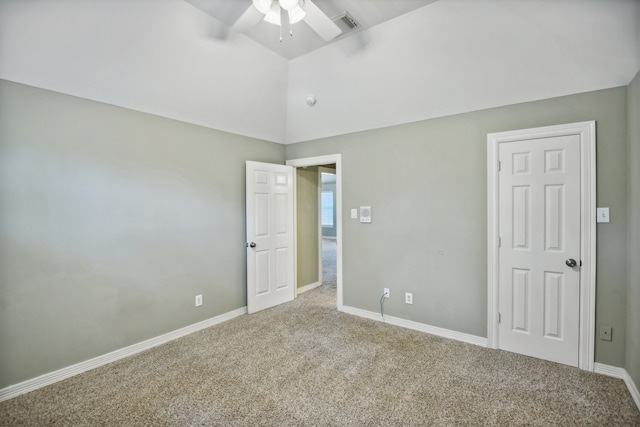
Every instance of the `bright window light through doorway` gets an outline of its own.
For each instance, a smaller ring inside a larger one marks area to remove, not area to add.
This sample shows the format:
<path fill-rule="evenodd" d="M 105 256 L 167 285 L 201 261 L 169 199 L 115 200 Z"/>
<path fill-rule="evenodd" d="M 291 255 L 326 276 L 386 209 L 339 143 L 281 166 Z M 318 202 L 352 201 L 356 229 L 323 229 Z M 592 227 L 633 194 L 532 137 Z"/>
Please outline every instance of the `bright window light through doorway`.
<path fill-rule="evenodd" d="M 327 227 L 333 227 L 334 225 L 333 213 L 334 207 L 334 199 L 332 191 L 322 191 L 321 196 L 321 222 L 322 226 Z"/>

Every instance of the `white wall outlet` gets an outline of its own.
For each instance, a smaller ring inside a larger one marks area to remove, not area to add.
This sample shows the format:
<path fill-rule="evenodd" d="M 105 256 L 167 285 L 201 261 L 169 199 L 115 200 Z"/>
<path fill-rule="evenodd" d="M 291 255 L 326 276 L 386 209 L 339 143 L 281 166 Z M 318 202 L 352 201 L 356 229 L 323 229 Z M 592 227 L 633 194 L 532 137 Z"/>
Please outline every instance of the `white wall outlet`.
<path fill-rule="evenodd" d="M 198 307 L 202 305 L 203 303 L 203 298 L 201 294 L 195 296 L 195 306 Z"/>
<path fill-rule="evenodd" d="M 357 219 L 358 217 L 358 209 L 354 208 L 355 209 L 351 209 L 350 215 L 351 213 L 351 219 Z"/>
<path fill-rule="evenodd" d="M 383 294 L 385 298 L 390 298 L 390 292 L 389 288 L 384 288 L 383 290 Z"/>
<path fill-rule="evenodd" d="M 413 297 L 412 293 L 407 293 L 409 292 L 405 293 L 405 303 L 408 304 L 412 304 L 413 302 Z"/>

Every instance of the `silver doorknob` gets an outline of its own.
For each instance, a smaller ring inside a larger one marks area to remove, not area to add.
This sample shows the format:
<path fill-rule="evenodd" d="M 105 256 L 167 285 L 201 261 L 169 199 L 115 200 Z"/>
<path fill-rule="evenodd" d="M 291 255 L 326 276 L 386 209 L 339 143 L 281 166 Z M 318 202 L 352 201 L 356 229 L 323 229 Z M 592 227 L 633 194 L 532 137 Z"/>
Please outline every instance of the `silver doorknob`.
<path fill-rule="evenodd" d="M 575 259 L 570 259 L 566 260 L 566 265 L 570 267 L 574 267 L 578 264 L 577 263 Z"/>
<path fill-rule="evenodd" d="M 248 245 L 252 248 L 254 248 L 258 245 L 254 242 L 252 242 Z M 575 261 L 574 262 L 575 264 Z"/>

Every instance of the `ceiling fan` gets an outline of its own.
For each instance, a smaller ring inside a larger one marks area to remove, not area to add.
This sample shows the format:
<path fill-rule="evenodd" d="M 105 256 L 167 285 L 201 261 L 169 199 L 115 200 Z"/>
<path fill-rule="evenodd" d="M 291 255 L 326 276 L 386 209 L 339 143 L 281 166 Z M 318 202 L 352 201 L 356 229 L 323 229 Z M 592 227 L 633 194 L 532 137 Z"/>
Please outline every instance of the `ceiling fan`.
<path fill-rule="evenodd" d="M 293 36 L 292 25 L 302 20 L 306 23 L 322 38 L 326 41 L 329 41 L 341 34 L 341 29 L 310 0 L 252 0 L 252 4 L 231 27 L 232 32 L 247 33 L 262 20 L 281 27 L 280 36 L 280 41 L 282 41 L 282 26 L 287 20 L 290 25 L 290 34 Z"/>

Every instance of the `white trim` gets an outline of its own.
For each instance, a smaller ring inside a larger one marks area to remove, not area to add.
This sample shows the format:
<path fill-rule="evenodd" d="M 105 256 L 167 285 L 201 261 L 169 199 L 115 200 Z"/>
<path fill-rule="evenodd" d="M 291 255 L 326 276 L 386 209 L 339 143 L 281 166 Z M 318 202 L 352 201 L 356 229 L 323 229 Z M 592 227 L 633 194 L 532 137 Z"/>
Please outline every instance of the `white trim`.
<path fill-rule="evenodd" d="M 640 393 L 636 385 L 631 377 L 626 370 L 627 369 L 612 366 L 596 362 L 593 370 L 596 373 L 624 380 L 625 384 L 635 403 L 640 411 Z"/>
<path fill-rule="evenodd" d="M 640 411 L 640 392 L 637 387 L 635 383 L 631 377 L 625 369 L 625 377 L 623 378 L 628 389 L 639 411 Z"/>
<path fill-rule="evenodd" d="M 393 325 L 454 340 L 483 347 L 487 347 L 487 339 L 482 337 L 442 328 L 400 318 L 385 315 L 384 318 L 378 313 L 347 306 L 343 306 L 342 312 L 349 314 L 354 315 L 372 320 L 384 322 Z"/>
<path fill-rule="evenodd" d="M 229 320 L 247 313 L 247 307 L 243 307 L 232 311 L 144 341 L 64 368 L 57 370 L 23 382 L 0 389 L 0 402 L 7 400 L 66 379 L 71 377 L 144 351 L 207 328 Z"/>
<path fill-rule="evenodd" d="M 488 316 L 487 339 L 489 348 L 499 348 L 498 333 L 498 284 L 499 260 L 498 251 L 499 211 L 498 188 L 499 182 L 498 165 L 499 144 L 526 139 L 536 139 L 555 136 L 576 135 L 580 136 L 581 170 L 581 257 L 582 265 L 580 279 L 580 294 L 579 367 L 584 370 L 593 371 L 594 363 L 595 331 L 596 252 L 596 223 L 595 219 L 596 205 L 596 137 L 595 120 L 577 123 L 487 134 L 487 178 L 488 192 L 487 196 L 488 216 Z"/>
<path fill-rule="evenodd" d="M 299 293 L 297 285 L 298 283 L 298 271 L 297 267 L 298 263 L 298 246 L 297 237 L 298 233 L 297 220 L 298 216 L 297 201 L 297 172 L 295 167 L 292 174 L 293 182 L 293 207 L 294 211 L 293 216 L 293 231 L 294 235 L 293 242 L 293 253 L 294 261 L 293 259 L 294 271 L 294 299 L 297 298 Z"/>
<path fill-rule="evenodd" d="M 627 376 L 626 370 L 623 368 L 613 366 L 595 362 L 593 372 L 596 373 L 616 378 L 623 379 Z"/>
<path fill-rule="evenodd" d="M 319 281 L 314 283 L 313 283 L 297 288 L 297 293 L 298 295 L 305 292 L 309 291 L 318 287 L 323 283 Z"/>
<path fill-rule="evenodd" d="M 342 251 L 342 178 L 341 154 L 334 154 L 322 156 L 287 160 L 286 164 L 290 166 L 296 167 L 319 166 L 329 164 L 336 164 L 336 203 L 335 207 L 336 211 L 336 234 L 337 244 L 336 253 L 337 275 L 337 309 L 342 312 L 343 304 L 343 284 Z"/>

